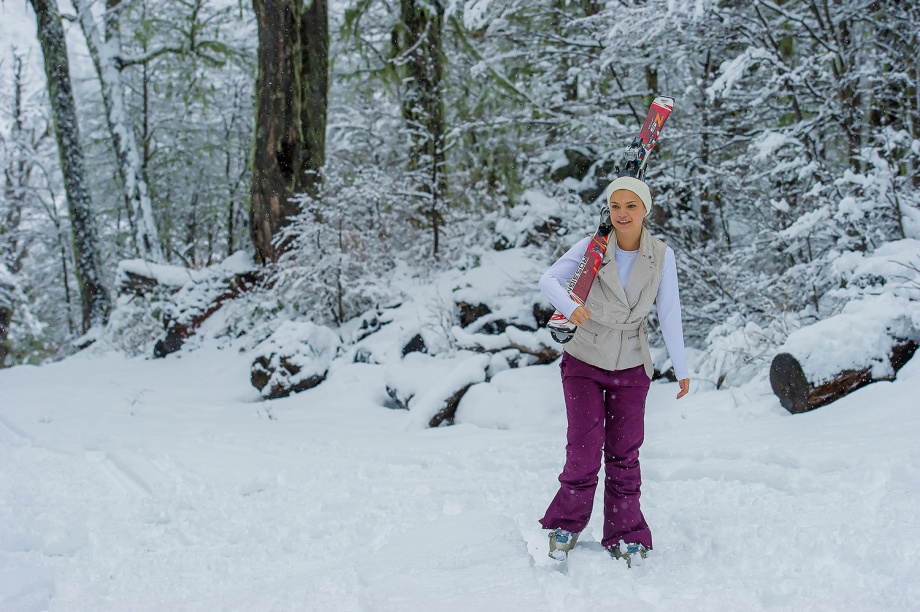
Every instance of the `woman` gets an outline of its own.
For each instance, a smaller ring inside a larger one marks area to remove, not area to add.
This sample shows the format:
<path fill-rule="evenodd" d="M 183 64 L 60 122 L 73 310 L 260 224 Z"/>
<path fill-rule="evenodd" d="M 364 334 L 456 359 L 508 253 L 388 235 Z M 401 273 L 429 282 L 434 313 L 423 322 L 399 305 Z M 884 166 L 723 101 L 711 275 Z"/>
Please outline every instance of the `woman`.
<path fill-rule="evenodd" d="M 573 339 L 565 345 L 560 367 L 568 420 L 566 458 L 558 492 L 540 522 L 549 531 L 550 557 L 563 560 L 590 519 L 602 453 L 605 468 L 603 545 L 615 559 L 624 559 L 629 567 L 637 555 L 644 558 L 652 547 L 651 533 L 639 506 L 641 478 L 638 457 L 644 434 L 645 403 L 653 370 L 647 339 L 647 317 L 654 301 L 657 305 L 659 322 L 680 388 L 678 400 L 689 392 L 689 376 L 685 361 L 675 257 L 674 252 L 645 228 L 642 220 L 651 212 L 652 200 L 648 185 L 637 178 L 619 177 L 605 191 L 614 230 L 613 248 L 608 248 L 584 306 L 572 299 L 564 288 L 575 272 L 591 237 L 578 242 L 540 278 L 540 289 L 553 305 L 578 327 Z"/>

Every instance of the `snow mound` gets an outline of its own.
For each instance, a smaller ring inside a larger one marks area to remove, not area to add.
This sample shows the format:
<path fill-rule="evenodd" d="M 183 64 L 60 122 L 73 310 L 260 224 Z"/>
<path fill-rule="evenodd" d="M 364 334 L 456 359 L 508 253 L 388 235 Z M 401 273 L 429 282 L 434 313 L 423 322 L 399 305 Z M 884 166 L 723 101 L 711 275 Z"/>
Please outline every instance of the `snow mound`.
<path fill-rule="evenodd" d="M 254 352 L 255 359 L 251 371 L 252 384 L 257 387 L 264 398 L 271 399 L 282 397 L 316 386 L 325 379 L 327 372 L 341 345 L 341 340 L 335 332 L 326 327 L 309 322 L 286 321 L 272 335 L 257 346 Z"/>
<path fill-rule="evenodd" d="M 887 243 L 870 253 L 852 251 L 840 254 L 833 262 L 833 271 L 846 282 L 847 288 L 833 293 L 843 297 L 856 296 L 865 292 L 872 293 L 885 292 L 920 302 L 920 239 L 903 239 Z M 918 308 L 915 302 L 914 311 Z"/>
<path fill-rule="evenodd" d="M 442 410 L 455 410 L 460 398 L 472 384 L 486 381 L 486 371 L 491 361 L 491 356 L 462 352 L 452 357 L 433 356 L 420 353 L 410 353 L 402 360 L 387 366 L 384 377 L 388 395 L 402 408 L 408 408 L 411 414 L 409 427 L 427 427 Z"/>
<path fill-rule="evenodd" d="M 460 402 L 455 420 L 456 424 L 469 424 L 492 429 L 531 431 L 554 427 L 564 431 L 565 423 L 563 398 L 557 362 L 549 365 L 502 371 L 494 375 L 488 384 L 477 384 L 472 386 Z M 556 401 L 547 401 L 547 398 L 556 398 Z"/>

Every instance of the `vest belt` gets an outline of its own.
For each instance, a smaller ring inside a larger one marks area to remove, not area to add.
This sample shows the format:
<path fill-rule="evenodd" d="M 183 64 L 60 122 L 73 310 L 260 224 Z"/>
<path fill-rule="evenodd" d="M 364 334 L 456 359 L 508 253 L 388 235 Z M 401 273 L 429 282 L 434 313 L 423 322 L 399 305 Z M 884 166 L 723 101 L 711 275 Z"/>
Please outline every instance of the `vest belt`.
<path fill-rule="evenodd" d="M 644 363 L 650 365 L 653 363 L 648 342 L 648 321 L 646 317 L 639 321 L 630 323 L 609 323 L 603 322 L 602 325 L 611 329 L 623 332 L 630 331 L 639 331 L 638 335 Z"/>
<path fill-rule="evenodd" d="M 647 328 L 647 319 L 643 319 L 643 320 L 631 323 L 612 323 L 602 322 L 601 324 L 611 329 L 622 331 L 634 331 L 642 329 L 643 327 Z"/>

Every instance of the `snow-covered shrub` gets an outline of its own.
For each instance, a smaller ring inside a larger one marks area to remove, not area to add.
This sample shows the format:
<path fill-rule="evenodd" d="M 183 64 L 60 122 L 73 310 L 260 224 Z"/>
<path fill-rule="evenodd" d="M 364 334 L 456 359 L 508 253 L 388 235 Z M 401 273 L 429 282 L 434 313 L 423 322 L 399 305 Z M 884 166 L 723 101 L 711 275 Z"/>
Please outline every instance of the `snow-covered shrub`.
<path fill-rule="evenodd" d="M 11 353 L 10 348 L 28 338 L 37 338 L 40 334 L 44 325 L 36 319 L 32 312 L 30 301 L 21 288 L 17 276 L 11 273 L 3 261 L 0 261 L 0 327 L 0 368 L 4 367 L 7 356 Z"/>
<path fill-rule="evenodd" d="M 830 265 L 830 275 L 837 287 L 825 294 L 823 302 L 832 313 L 808 327 L 792 332 L 777 352 L 789 352 L 799 360 L 811 384 L 819 384 L 846 370 L 861 370 L 869 367 L 873 379 L 891 378 L 893 374 L 890 358 L 894 347 L 908 340 L 920 342 L 920 240 L 909 238 L 886 243 L 871 252 L 852 251 L 840 254 Z"/>
<path fill-rule="evenodd" d="M 776 347 L 787 334 L 780 327 L 785 320 L 778 318 L 765 328 L 753 321 L 745 321 L 741 314 L 735 313 L 723 323 L 714 327 L 709 334 L 705 343 L 706 349 L 697 365 L 694 378 L 718 388 L 740 384 L 766 374 L 770 361 L 776 353 Z"/>
<path fill-rule="evenodd" d="M 526 190 L 516 205 L 493 215 L 494 219 L 494 231 L 497 236 L 496 248 L 506 248 L 527 246 L 531 244 L 541 244 L 563 227 L 563 208 L 558 201 L 536 190 Z"/>
<path fill-rule="evenodd" d="M 599 208 L 596 202 L 586 204 L 579 196 L 577 191 L 558 184 L 546 182 L 545 178 L 538 175 L 533 178 L 533 188 L 527 189 L 513 205 L 485 214 L 483 226 L 491 235 L 488 246 L 496 250 L 533 246 L 537 246 L 543 251 L 561 254 L 582 237 L 595 229 L 598 217 Z M 537 164 L 530 171 L 547 170 L 542 164 Z"/>
<path fill-rule="evenodd" d="M 747 315 L 736 312 L 712 329 L 705 343 L 706 349 L 698 365 L 696 376 L 720 386 L 741 384 L 757 376 L 765 376 L 770 362 L 777 353 L 788 352 L 798 359 L 811 383 L 817 384 L 845 370 L 859 370 L 871 366 L 873 378 L 887 378 L 892 375 L 890 360 L 891 350 L 899 341 L 915 339 L 920 328 L 920 240 L 908 238 L 885 243 L 873 251 L 831 251 L 822 260 L 822 266 L 793 268 L 786 273 L 791 276 L 809 270 L 822 272 L 822 293 L 813 295 L 813 303 L 795 312 L 780 302 L 777 308 Z M 790 291 L 780 284 L 771 291 Z M 772 290 L 764 286 L 765 295 Z"/>
<path fill-rule="evenodd" d="M 808 139 L 793 128 L 766 132 L 749 144 L 754 162 L 743 180 L 751 195 L 739 193 L 736 206 L 749 211 L 746 219 L 734 221 L 735 240 L 730 249 L 689 247 L 689 254 L 680 263 L 692 282 L 682 287 L 682 293 L 693 305 L 686 309 L 691 329 L 709 326 L 699 375 L 717 384 L 740 384 L 764 370 L 791 332 L 843 313 L 850 301 L 881 294 L 902 295 L 916 306 L 920 295 L 907 295 L 899 278 L 907 278 L 918 265 L 918 242 L 910 236 L 915 232 L 916 196 L 909 188 L 910 181 L 892 160 L 894 148 L 883 143 L 862 150 L 865 170 L 858 174 L 848 167 L 838 168 L 825 159 L 815 159 L 807 146 Z M 883 345 L 891 340 L 887 333 L 876 339 Z M 866 359 L 878 358 L 876 349 Z"/>
<path fill-rule="evenodd" d="M 118 295 L 114 303 L 105 331 L 104 338 L 109 345 L 129 356 L 150 355 L 153 351 L 154 344 L 162 337 L 163 331 L 162 313 L 171 305 L 170 298 L 177 289 L 166 286 L 158 286 L 140 295 Z"/>
<path fill-rule="evenodd" d="M 260 392 L 263 398 L 274 399 L 287 396 L 313 387 L 321 383 L 325 378 L 332 360 L 337 356 L 341 343 L 339 336 L 329 328 L 309 322 L 298 322 L 288 321 L 281 324 L 271 336 L 259 344 L 253 352 L 254 360 L 251 370 L 251 382 Z"/>
<path fill-rule="evenodd" d="M 412 234 L 410 226 L 398 227 L 393 208 L 397 198 L 392 177 L 373 164 L 353 169 L 333 164 L 326 174 L 317 197 L 301 194 L 299 201 L 302 211 L 285 230 L 282 238 L 288 245 L 272 275 L 279 296 L 292 316 L 303 316 L 319 322 L 341 324 L 376 306 L 397 302 L 399 297 L 388 282 L 397 269 L 397 260 L 404 259 Z"/>

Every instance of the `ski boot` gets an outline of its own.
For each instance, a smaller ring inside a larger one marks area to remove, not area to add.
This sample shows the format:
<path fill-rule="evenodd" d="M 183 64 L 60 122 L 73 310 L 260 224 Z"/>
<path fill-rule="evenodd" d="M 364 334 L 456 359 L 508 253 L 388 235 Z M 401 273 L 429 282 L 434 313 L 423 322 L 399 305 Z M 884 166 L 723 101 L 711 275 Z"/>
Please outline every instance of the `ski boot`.
<path fill-rule="evenodd" d="M 619 545 L 614 546 L 607 549 L 612 558 L 625 560 L 629 569 L 638 556 L 640 562 L 635 564 L 640 564 L 642 559 L 646 559 L 648 555 L 648 550 L 644 545 L 635 543 L 626 543 L 621 541 Z"/>
<path fill-rule="evenodd" d="M 574 547 L 580 534 L 559 528 L 552 530 L 549 534 L 549 556 L 555 560 L 562 561 L 566 559 L 569 551 Z"/>

